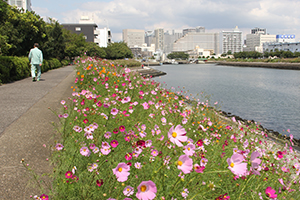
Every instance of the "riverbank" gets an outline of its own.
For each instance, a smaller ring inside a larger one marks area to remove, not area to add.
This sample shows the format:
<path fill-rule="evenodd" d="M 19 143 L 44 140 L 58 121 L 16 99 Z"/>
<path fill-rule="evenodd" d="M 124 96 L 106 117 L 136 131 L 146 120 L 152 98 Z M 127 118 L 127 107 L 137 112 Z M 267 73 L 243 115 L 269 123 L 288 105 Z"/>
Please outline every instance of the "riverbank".
<path fill-rule="evenodd" d="M 220 61 L 208 61 L 208 63 L 215 63 L 218 65 L 226 65 L 242 67 L 249 67 L 266 68 L 283 69 L 296 70 L 300 70 L 300 63 L 296 63 L 280 62 L 276 63 L 262 62 L 238 62 Z"/>

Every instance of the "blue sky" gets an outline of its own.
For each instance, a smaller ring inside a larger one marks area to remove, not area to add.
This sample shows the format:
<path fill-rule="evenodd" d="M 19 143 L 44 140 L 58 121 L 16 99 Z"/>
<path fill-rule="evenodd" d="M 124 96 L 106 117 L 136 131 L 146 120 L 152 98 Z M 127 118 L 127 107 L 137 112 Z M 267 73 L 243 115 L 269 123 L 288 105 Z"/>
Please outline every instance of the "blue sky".
<path fill-rule="evenodd" d="M 134 29 L 153 30 L 156 28 L 163 28 L 166 30 L 179 30 L 185 28 L 200 26 L 204 26 L 207 32 L 218 32 L 224 30 L 233 30 L 237 25 L 242 32 L 243 30 L 244 38 L 250 33 L 250 29 L 255 27 L 266 28 L 269 34 L 295 34 L 298 42 L 300 38 L 300 4 L 300 0 L 202 0 L 96 0 L 92 1 L 86 0 L 31 0 L 33 9 L 36 13 L 45 18 L 50 17 L 59 21 L 59 23 L 75 23 L 79 22 L 80 17 L 84 15 L 93 19 L 100 29 L 108 25 L 112 32 L 114 42 L 122 40 L 122 29 Z"/>

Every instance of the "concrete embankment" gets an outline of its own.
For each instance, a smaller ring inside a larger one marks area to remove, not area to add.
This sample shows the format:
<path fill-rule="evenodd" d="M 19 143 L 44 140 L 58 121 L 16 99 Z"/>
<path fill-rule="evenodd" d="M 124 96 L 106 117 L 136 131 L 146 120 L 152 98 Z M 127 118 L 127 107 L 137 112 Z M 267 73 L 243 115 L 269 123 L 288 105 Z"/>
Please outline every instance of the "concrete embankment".
<path fill-rule="evenodd" d="M 280 62 L 276 63 L 258 62 L 236 62 L 218 61 L 210 62 L 211 63 L 215 63 L 219 65 L 226 65 L 242 67 L 249 67 L 266 68 L 283 69 L 296 70 L 300 70 L 300 63 L 290 63 Z"/>

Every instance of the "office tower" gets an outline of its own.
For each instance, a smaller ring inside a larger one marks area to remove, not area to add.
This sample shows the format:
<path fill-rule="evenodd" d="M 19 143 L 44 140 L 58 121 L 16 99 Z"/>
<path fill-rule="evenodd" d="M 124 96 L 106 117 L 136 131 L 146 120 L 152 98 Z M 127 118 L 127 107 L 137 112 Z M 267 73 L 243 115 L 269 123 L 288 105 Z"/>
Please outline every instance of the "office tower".
<path fill-rule="evenodd" d="M 122 33 L 122 37 L 124 42 L 128 44 L 126 45 L 131 48 L 134 47 L 142 47 L 142 46 L 145 42 L 145 32 L 144 30 L 134 29 L 124 29 Z"/>
<path fill-rule="evenodd" d="M 155 50 L 158 51 L 163 51 L 164 45 L 164 29 L 160 28 L 159 29 L 155 29 Z"/>

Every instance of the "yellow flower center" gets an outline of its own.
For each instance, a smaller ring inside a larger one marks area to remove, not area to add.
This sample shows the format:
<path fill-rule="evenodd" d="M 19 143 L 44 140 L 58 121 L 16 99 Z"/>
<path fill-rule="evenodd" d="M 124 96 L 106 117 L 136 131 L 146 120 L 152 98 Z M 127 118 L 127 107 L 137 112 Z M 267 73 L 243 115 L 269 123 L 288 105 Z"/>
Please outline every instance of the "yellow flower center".
<path fill-rule="evenodd" d="M 234 163 L 231 163 L 230 166 L 231 167 L 233 168 L 234 167 Z"/>
<path fill-rule="evenodd" d="M 121 167 L 117 169 L 119 170 L 117 171 L 122 172 L 122 168 Z"/>
<path fill-rule="evenodd" d="M 142 185 L 140 189 L 141 189 L 142 192 L 145 192 L 147 188 L 145 185 Z"/>
<path fill-rule="evenodd" d="M 188 152 L 189 151 L 192 149 L 188 148 Z"/>
<path fill-rule="evenodd" d="M 178 133 L 174 132 L 172 133 L 172 137 L 176 138 L 177 134 Z"/>
<path fill-rule="evenodd" d="M 182 161 L 178 161 L 177 163 L 180 167 L 183 163 Z"/>

